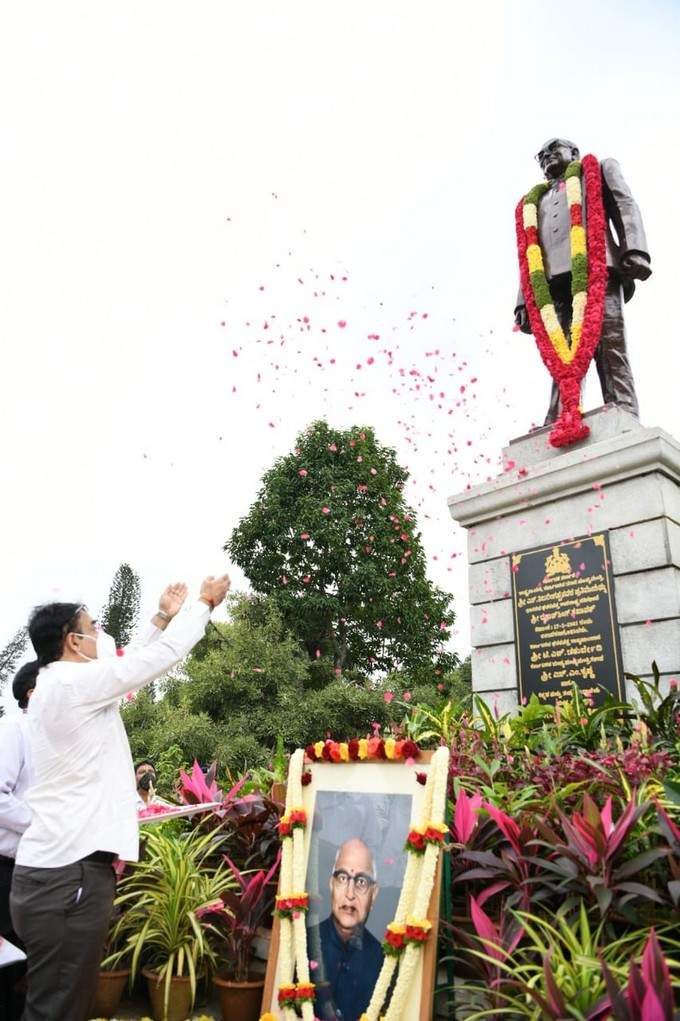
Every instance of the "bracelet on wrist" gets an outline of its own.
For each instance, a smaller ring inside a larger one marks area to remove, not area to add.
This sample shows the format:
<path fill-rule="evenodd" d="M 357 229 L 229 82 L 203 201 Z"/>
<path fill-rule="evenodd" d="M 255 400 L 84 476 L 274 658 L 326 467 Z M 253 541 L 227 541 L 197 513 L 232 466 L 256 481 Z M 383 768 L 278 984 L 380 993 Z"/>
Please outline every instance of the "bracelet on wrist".
<path fill-rule="evenodd" d="M 167 623 L 172 619 L 170 615 L 162 609 L 158 609 L 156 615 L 160 618 Z"/>

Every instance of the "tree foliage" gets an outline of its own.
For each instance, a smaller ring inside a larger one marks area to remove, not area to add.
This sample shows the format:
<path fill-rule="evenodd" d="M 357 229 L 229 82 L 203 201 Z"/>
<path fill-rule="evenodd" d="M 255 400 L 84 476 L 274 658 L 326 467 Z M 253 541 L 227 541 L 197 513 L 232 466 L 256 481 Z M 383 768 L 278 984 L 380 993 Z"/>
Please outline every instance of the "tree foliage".
<path fill-rule="evenodd" d="M 279 608 L 284 626 L 303 644 L 312 662 L 329 665 L 336 674 L 353 668 L 369 673 L 399 669 L 415 672 L 449 671 L 458 661 L 444 646 L 454 619 L 450 595 L 435 587 L 426 577 L 426 562 L 414 512 L 406 505 L 402 491 L 409 474 L 397 462 L 394 451 L 379 444 L 370 427 L 335 430 L 317 420 L 298 437 L 295 451 L 277 461 L 265 475 L 259 495 L 224 547 L 247 576 L 256 593 L 270 596 Z"/>
<path fill-rule="evenodd" d="M 172 744 L 172 761 L 188 765 L 196 758 L 205 765 L 214 759 L 236 772 L 268 763 L 279 736 L 289 750 L 328 736 L 341 740 L 371 732 L 375 723 L 385 728 L 403 718 L 405 692 L 436 707 L 447 699 L 452 675 L 443 675 L 441 691 L 431 675 L 428 684 L 414 685 L 414 679 L 401 672 L 380 680 L 358 676 L 333 677 L 323 689 L 314 686 L 310 661 L 295 638 L 285 630 L 277 602 L 269 597 L 236 595 L 230 600 L 231 621 L 209 628 L 206 636 L 184 663 L 183 672 L 165 681 L 161 699 L 155 701 L 143 690 L 121 710 L 135 758 L 148 755 L 158 767 L 164 752 Z"/>
<path fill-rule="evenodd" d="M 13 673 L 18 662 L 24 654 L 28 640 L 28 633 L 26 627 L 21 627 L 16 632 L 2 650 L 0 650 L 0 693 L 12 672 Z M 2 709 L 0 706 L 0 717 L 2 714 Z"/>
<path fill-rule="evenodd" d="M 114 637 L 119 648 L 129 644 L 136 626 L 139 614 L 140 604 L 140 581 L 138 576 L 127 563 L 121 563 L 114 576 L 107 603 L 101 612 L 101 620 L 103 629 Z"/>

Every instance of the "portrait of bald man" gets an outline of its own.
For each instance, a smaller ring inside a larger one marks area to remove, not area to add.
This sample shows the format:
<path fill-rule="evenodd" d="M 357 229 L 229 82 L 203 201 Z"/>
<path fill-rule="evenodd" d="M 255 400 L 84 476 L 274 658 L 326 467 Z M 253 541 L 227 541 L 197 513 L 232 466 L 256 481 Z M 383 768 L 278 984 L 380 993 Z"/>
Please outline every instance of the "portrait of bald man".
<path fill-rule="evenodd" d="M 317 988 L 315 1016 L 324 1021 L 358 1021 L 367 1007 L 382 966 L 384 956 L 380 942 L 367 928 L 366 924 L 379 892 L 374 854 L 364 841 L 357 837 L 351 837 L 338 848 L 329 881 L 330 893 L 330 915 L 318 925 L 308 928 L 308 943 L 310 954 L 317 953 L 317 971 L 313 977 Z"/>

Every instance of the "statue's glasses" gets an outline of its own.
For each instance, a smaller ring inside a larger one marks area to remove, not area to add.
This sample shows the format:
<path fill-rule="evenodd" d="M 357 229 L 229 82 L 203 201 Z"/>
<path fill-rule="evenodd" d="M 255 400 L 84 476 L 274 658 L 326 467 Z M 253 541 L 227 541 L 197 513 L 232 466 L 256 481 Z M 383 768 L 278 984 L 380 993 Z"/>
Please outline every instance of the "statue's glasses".
<path fill-rule="evenodd" d="M 546 157 L 561 148 L 563 144 L 560 140 L 556 140 L 538 152 L 534 158 L 540 165 Z"/>
<path fill-rule="evenodd" d="M 358 873 L 352 876 L 344 870 L 340 869 L 332 872 L 332 877 L 337 886 L 343 890 L 349 888 L 350 883 L 354 883 L 354 890 L 357 895 L 364 897 L 375 883 L 374 879 L 363 873 Z"/>

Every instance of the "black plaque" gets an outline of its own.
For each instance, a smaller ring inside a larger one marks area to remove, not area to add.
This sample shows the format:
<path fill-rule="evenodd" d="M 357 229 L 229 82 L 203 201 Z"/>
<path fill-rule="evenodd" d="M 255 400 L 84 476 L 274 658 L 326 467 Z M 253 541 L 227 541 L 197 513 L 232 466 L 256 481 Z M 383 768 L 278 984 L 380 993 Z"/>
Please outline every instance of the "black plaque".
<path fill-rule="evenodd" d="M 511 555 L 511 565 L 519 693 L 523 704 L 535 693 L 543 704 L 553 704 L 570 698 L 574 683 L 595 704 L 601 704 L 607 693 L 622 698 L 622 665 L 607 531 L 592 536 Z"/>

